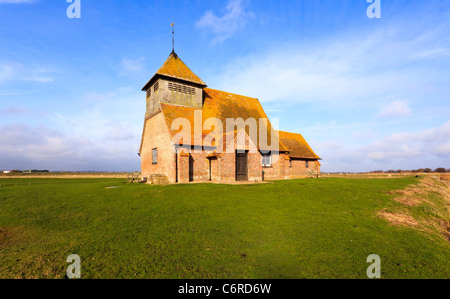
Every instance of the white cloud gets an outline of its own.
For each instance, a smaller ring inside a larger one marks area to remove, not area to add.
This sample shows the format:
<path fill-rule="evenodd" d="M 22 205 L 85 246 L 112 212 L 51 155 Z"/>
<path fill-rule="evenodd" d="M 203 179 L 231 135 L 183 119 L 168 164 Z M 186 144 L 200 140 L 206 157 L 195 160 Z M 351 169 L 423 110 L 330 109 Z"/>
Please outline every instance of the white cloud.
<path fill-rule="evenodd" d="M 395 101 L 388 104 L 383 107 L 378 115 L 378 116 L 383 117 L 395 117 L 408 116 L 412 114 L 412 110 L 408 105 L 407 101 Z"/>
<path fill-rule="evenodd" d="M 416 53 L 414 53 L 410 58 L 414 60 L 418 59 L 431 58 L 437 56 L 448 56 L 450 55 L 450 51 L 448 49 L 438 48 L 434 48 L 436 49 L 425 50 L 427 51 Z"/>
<path fill-rule="evenodd" d="M 450 162 L 450 121 L 439 127 L 423 130 L 418 132 L 406 133 L 396 133 L 384 139 L 376 141 L 369 147 L 365 147 L 363 150 L 367 152 L 367 158 L 374 160 L 385 160 L 386 162 L 393 161 L 397 159 L 412 159 L 411 162 L 415 159 L 420 159 L 432 156 L 436 156 L 445 158 Z"/>
<path fill-rule="evenodd" d="M 124 142 L 108 139 L 101 142 L 87 136 L 88 134 L 81 135 L 74 132 L 70 133 L 66 133 L 60 130 L 51 129 L 45 126 L 35 126 L 17 125 L 0 126 L 1 135 L 0 136 L 0 164 L 2 169 L 26 169 L 73 170 L 79 171 L 96 169 L 101 170 L 131 171 L 139 169 L 139 157 L 137 156 L 138 146 L 137 142 Z"/>
<path fill-rule="evenodd" d="M 134 59 L 124 58 L 121 62 L 120 64 L 121 68 L 121 72 L 119 73 L 123 74 L 134 73 L 139 72 L 143 70 L 145 65 L 144 66 L 145 59 L 143 58 Z"/>
<path fill-rule="evenodd" d="M 331 130 L 327 141 L 319 141 L 314 140 L 315 135 L 310 132 L 306 135 L 308 141 L 317 154 L 323 158 L 323 170 L 327 172 L 346 171 L 363 171 L 397 169 L 415 169 L 427 167 L 432 168 L 442 167 L 449 168 L 450 154 L 450 120 L 440 126 L 412 132 L 401 132 L 392 134 L 386 137 L 376 137 L 377 135 L 372 136 L 370 141 L 362 145 L 352 142 L 353 137 L 347 138 L 340 136 L 333 137 L 337 132 L 341 132 L 345 136 L 350 136 L 352 131 L 361 126 L 358 124 L 347 126 L 323 126 Z M 373 126 L 375 130 L 377 126 L 374 122 Z M 313 139 L 308 138 L 310 135 Z"/>
<path fill-rule="evenodd" d="M 28 108 L 22 107 L 8 107 L 0 109 L 0 114 L 11 115 L 24 115 L 28 113 L 29 112 Z"/>
<path fill-rule="evenodd" d="M 9 80 L 15 76 L 15 69 L 13 64 L 7 63 L 3 63 L 5 64 L 0 64 L 0 83 L 5 82 L 3 81 Z"/>
<path fill-rule="evenodd" d="M 139 149 L 144 120 L 145 104 L 145 97 L 140 91 L 130 92 L 129 87 L 118 87 L 105 93 L 97 92 L 89 92 L 77 99 L 79 104 L 77 109 L 68 109 L 34 119 L 29 119 L 28 124 L 11 123 L 7 124 L 0 124 L 0 169 L 38 169 L 61 170 L 92 170 L 92 169 L 108 171 L 138 171 L 140 160 L 137 154 Z M 0 113 L 18 113 L 22 112 L 20 108 L 11 107 L 2 109 Z M 46 125 L 36 125 L 44 122 Z M 16 121 L 14 117 L 9 121 Z"/>
<path fill-rule="evenodd" d="M 37 0 L 0 0 L 0 4 L 28 4 L 37 2 Z"/>
<path fill-rule="evenodd" d="M 103 93 L 93 92 L 87 92 L 83 97 L 86 101 L 91 102 L 103 102 L 114 97 L 116 93 L 112 92 Z"/>
<path fill-rule="evenodd" d="M 403 31 L 380 30 L 369 35 L 350 34 L 332 40 L 316 41 L 310 44 L 278 45 L 260 53 L 237 58 L 225 65 L 221 71 L 213 73 L 208 81 L 212 87 L 259 98 L 263 102 L 304 103 L 323 103 L 341 106 L 368 103 L 374 106 L 382 106 L 399 98 L 415 101 L 426 95 L 426 89 L 440 95 L 445 81 L 449 83 L 450 77 L 444 66 L 450 67 L 450 60 L 444 58 L 450 45 L 445 46 L 443 41 L 440 50 L 435 49 L 434 43 L 441 40 L 444 29 L 433 34 L 427 32 L 412 40 L 402 39 Z M 411 112 L 403 105 L 402 113 L 407 114 Z M 433 53 L 426 56 L 422 53 Z"/>
<path fill-rule="evenodd" d="M 132 132 L 130 131 L 130 127 L 125 123 L 116 123 L 112 125 L 110 129 L 107 133 L 105 137 L 105 140 L 114 141 L 132 141 L 135 136 L 136 136 L 136 132 Z"/>
<path fill-rule="evenodd" d="M 0 62 L 0 84 L 17 81 L 30 81 L 42 83 L 50 83 L 54 81 L 54 78 L 49 75 L 55 71 L 44 67 L 40 67 L 26 66 L 20 63 L 13 63 L 9 62 L 3 63 Z"/>
<path fill-rule="evenodd" d="M 226 7 L 226 11 L 224 15 L 220 17 L 215 15 L 212 11 L 207 11 L 196 24 L 196 28 L 201 29 L 214 35 L 213 44 L 222 42 L 234 36 L 235 33 L 245 27 L 249 19 L 254 18 L 254 13 L 245 10 L 243 6 L 243 0 L 229 0 Z"/>

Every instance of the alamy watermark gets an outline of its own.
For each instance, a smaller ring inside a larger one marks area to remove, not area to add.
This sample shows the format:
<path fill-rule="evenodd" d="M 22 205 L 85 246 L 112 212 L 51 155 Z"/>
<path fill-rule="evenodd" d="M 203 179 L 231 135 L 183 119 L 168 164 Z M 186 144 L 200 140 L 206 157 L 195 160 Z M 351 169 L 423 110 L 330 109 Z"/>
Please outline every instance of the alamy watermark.
<path fill-rule="evenodd" d="M 66 273 L 68 278 L 71 279 L 80 279 L 81 277 L 81 260 L 79 256 L 75 254 L 71 254 L 67 259 L 67 263 L 73 263 L 67 268 L 67 272 Z"/>
<path fill-rule="evenodd" d="M 367 9 L 367 14 L 368 18 L 372 19 L 375 18 L 380 19 L 381 17 L 381 0 L 367 0 L 367 3 L 372 3 Z"/>
<path fill-rule="evenodd" d="M 367 269 L 367 277 L 371 279 L 380 279 L 381 277 L 381 259 L 378 255 L 374 254 L 370 255 L 369 255 L 367 259 L 367 263 L 371 263 L 371 264 Z"/>
<path fill-rule="evenodd" d="M 174 119 L 169 127 L 172 132 L 176 132 L 172 139 L 172 143 L 180 147 L 178 148 L 192 149 L 194 153 L 200 153 L 204 151 L 217 154 L 228 153 L 233 153 L 236 151 L 243 151 L 251 153 L 256 153 L 260 151 L 265 154 L 272 153 L 278 153 L 280 149 L 279 134 L 274 128 L 279 127 L 279 120 L 275 118 L 270 121 L 266 118 L 257 119 L 253 118 L 249 118 L 245 119 L 241 118 L 227 118 L 224 122 L 217 118 L 213 118 L 203 119 L 202 111 L 198 110 L 194 112 L 194 119 L 180 118 Z M 276 155 L 272 159 L 277 160 Z"/>
<path fill-rule="evenodd" d="M 77 18 L 75 19 L 80 19 L 81 17 L 81 0 L 66 0 L 67 3 L 72 3 L 72 4 L 68 6 L 66 13 L 68 18 L 72 19 Z"/>

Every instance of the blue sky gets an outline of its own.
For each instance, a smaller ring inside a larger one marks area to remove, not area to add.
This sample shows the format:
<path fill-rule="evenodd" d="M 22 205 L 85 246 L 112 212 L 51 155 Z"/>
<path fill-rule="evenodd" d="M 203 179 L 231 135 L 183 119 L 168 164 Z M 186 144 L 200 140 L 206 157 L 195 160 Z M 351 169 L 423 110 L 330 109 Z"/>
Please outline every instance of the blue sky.
<path fill-rule="evenodd" d="M 65 11 L 70 4 L 63 0 L 0 0 L 0 169 L 23 169 L 131 171 L 140 169 L 138 153 L 145 111 L 145 96 L 141 89 L 168 57 L 171 51 L 171 22 L 176 25 L 176 52 L 209 87 L 259 98 L 269 117 L 280 119 L 280 129 L 302 133 L 316 152 L 323 158 L 323 171 L 358 171 L 450 167 L 450 8 L 447 1 L 381 0 L 381 19 L 369 19 L 365 13 L 370 4 L 364 0 L 303 0 L 155 1 L 81 0 L 81 19 L 69 19 Z"/>

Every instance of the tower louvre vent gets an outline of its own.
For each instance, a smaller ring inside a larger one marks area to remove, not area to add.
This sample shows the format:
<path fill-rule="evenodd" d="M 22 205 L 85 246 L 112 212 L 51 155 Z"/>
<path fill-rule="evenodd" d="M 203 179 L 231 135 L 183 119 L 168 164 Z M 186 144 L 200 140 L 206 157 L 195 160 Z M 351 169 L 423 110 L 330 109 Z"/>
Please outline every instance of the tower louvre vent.
<path fill-rule="evenodd" d="M 195 95 L 195 88 L 184 85 L 171 82 L 169 82 L 169 90 L 182 93 L 185 94 L 191 95 Z"/>

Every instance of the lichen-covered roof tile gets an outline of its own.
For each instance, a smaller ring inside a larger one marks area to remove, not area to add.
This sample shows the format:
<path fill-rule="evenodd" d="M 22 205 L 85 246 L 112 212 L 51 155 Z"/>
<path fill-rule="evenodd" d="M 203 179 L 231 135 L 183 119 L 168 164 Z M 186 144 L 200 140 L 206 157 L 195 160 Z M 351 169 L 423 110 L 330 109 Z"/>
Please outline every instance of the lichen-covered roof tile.
<path fill-rule="evenodd" d="M 206 120 L 213 118 L 218 119 L 222 122 L 224 135 L 227 133 L 227 119 L 235 119 L 242 118 L 244 121 L 251 118 L 255 119 L 257 127 L 256 128 L 257 140 L 252 140 L 255 145 L 262 151 L 277 151 L 286 152 L 287 150 L 282 143 L 278 141 L 277 131 L 273 128 L 258 99 L 238 95 L 216 90 L 205 88 L 204 93 L 205 101 L 202 109 L 162 103 L 161 108 L 164 115 L 172 137 L 178 134 L 182 128 L 178 130 L 171 130 L 172 123 L 177 119 L 182 118 L 187 119 L 191 126 L 191 135 L 194 136 L 194 119 L 195 111 L 202 111 L 202 129 Z M 202 130 L 203 136 L 206 136 L 211 133 L 211 130 Z M 249 128 L 246 126 L 246 133 L 252 138 Z M 273 145 L 271 141 L 272 135 L 277 143 Z M 261 124 L 260 119 L 268 120 Z M 197 145 L 199 141 L 191 139 Z M 260 130 L 267 133 L 260 135 Z M 235 131 L 236 127 L 230 128 L 230 130 Z"/>
<path fill-rule="evenodd" d="M 317 160 L 321 158 L 316 155 L 312 149 L 301 134 L 291 133 L 289 132 L 279 131 L 280 140 L 283 144 L 289 151 L 289 156 L 292 158 L 297 158 Z"/>
<path fill-rule="evenodd" d="M 258 136 L 257 140 L 253 140 L 254 144 L 261 150 L 271 150 L 288 151 L 281 143 L 271 145 L 272 134 L 277 139 L 276 135 L 277 133 L 271 124 L 258 99 L 230 93 L 218 90 L 208 88 L 204 88 L 204 93 L 205 97 L 203 109 L 203 119 L 216 118 L 220 120 L 224 127 L 224 131 L 226 131 L 226 127 L 227 119 L 235 119 L 242 118 L 243 120 L 254 119 L 257 125 L 257 134 L 259 135 L 260 129 L 268 133 L 264 135 Z M 260 122 L 260 119 L 268 120 L 266 124 Z M 247 126 L 246 131 L 249 136 L 251 135 Z M 264 128 L 260 128 L 260 126 L 264 126 Z"/>
<path fill-rule="evenodd" d="M 172 53 L 167 60 L 163 65 L 155 74 L 163 75 L 183 80 L 195 83 L 203 86 L 207 86 L 175 53 Z"/>

